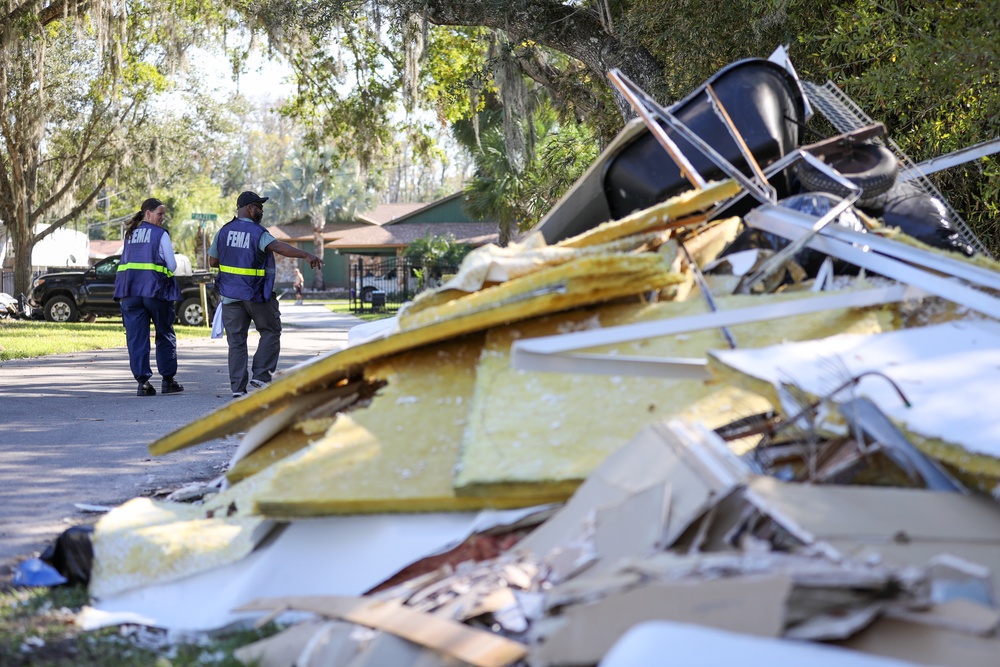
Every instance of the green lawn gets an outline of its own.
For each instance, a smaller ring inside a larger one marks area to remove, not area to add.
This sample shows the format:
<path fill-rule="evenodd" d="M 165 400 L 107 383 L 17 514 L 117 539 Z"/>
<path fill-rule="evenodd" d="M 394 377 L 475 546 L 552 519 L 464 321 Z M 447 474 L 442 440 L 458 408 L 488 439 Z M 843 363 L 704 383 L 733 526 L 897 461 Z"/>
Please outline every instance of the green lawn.
<path fill-rule="evenodd" d="M 44 356 L 54 354 L 124 347 L 126 343 L 124 328 L 120 319 L 102 318 L 93 323 L 55 323 L 43 321 L 11 320 L 0 320 L 0 361 Z M 206 327 L 175 326 L 175 332 L 178 338 L 206 337 L 210 336 L 210 329 Z"/>

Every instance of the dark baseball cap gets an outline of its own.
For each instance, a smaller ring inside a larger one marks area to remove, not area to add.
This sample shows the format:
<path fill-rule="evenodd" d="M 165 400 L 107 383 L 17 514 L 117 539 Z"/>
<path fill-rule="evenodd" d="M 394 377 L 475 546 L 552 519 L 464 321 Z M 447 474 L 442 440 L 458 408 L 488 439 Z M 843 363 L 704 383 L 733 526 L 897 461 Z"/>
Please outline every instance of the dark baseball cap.
<path fill-rule="evenodd" d="M 266 197 L 262 197 L 251 191 L 244 191 L 238 196 L 237 203 L 237 208 L 242 208 L 250 204 L 257 203 L 263 204 L 265 202 L 270 198 Z"/>

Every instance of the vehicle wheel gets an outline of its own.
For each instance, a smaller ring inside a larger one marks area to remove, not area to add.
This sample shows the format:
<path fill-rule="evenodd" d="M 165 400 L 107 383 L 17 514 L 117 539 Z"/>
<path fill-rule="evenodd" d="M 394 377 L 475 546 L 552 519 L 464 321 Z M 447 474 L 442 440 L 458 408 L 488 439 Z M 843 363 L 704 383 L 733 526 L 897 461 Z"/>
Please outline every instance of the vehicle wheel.
<path fill-rule="evenodd" d="M 78 319 L 78 310 L 74 302 L 71 298 L 64 296 L 55 296 L 47 301 L 43 309 L 44 313 L 45 319 L 52 322 L 76 322 Z"/>
<path fill-rule="evenodd" d="M 372 295 L 375 290 L 375 288 L 371 286 L 367 286 L 362 288 L 361 295 L 361 301 L 364 303 L 371 303 L 372 299 Z"/>
<path fill-rule="evenodd" d="M 183 301 L 178 311 L 178 320 L 182 325 L 191 326 L 203 326 L 206 322 L 200 299 L 193 297 Z"/>
<path fill-rule="evenodd" d="M 887 148 L 874 144 L 859 144 L 844 152 L 828 158 L 820 158 L 862 189 L 861 198 L 868 199 L 886 192 L 894 185 L 898 171 L 898 163 L 895 157 Z M 826 192 L 843 197 L 849 195 L 848 190 L 825 174 L 819 171 L 804 161 L 798 161 L 793 169 L 805 191 Z"/>

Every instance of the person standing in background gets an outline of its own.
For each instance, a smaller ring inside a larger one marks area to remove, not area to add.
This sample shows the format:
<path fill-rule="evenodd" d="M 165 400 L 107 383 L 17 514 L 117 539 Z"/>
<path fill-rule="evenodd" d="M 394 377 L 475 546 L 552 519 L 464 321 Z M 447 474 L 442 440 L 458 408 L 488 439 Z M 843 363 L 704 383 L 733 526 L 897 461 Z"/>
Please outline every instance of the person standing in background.
<path fill-rule="evenodd" d="M 161 393 L 168 394 L 182 392 L 183 388 L 175 379 L 177 368 L 176 338 L 173 327 L 176 316 L 173 302 L 180 300 L 181 292 L 173 276 L 177 264 L 169 234 L 162 228 L 165 215 L 165 205 L 157 199 L 150 198 L 142 202 L 140 209 L 126 225 L 123 249 L 116 276 L 114 297 L 119 303 L 123 317 L 132 374 L 138 383 L 137 396 L 152 396 L 157 392 L 149 381 L 152 376 L 150 361 L 150 321 L 155 328 L 156 370 L 162 376 Z"/>
<path fill-rule="evenodd" d="M 296 305 L 303 305 L 304 276 L 296 265 L 295 270 L 295 276 L 293 286 L 296 299 Z"/>
<path fill-rule="evenodd" d="M 222 227 L 216 235 L 209 250 L 209 266 L 219 269 L 217 282 L 222 301 L 222 316 L 228 344 L 228 370 L 233 398 L 245 395 L 249 389 L 259 389 L 270 383 L 279 358 L 281 325 L 278 300 L 273 290 L 275 275 L 274 253 L 288 257 L 305 259 L 313 269 L 321 269 L 324 263 L 316 256 L 289 244 L 277 240 L 260 224 L 263 218 L 263 204 L 269 199 L 246 190 L 237 198 L 237 216 Z M 247 373 L 248 352 L 247 341 L 251 321 L 261 337 L 252 361 L 252 377 Z"/>

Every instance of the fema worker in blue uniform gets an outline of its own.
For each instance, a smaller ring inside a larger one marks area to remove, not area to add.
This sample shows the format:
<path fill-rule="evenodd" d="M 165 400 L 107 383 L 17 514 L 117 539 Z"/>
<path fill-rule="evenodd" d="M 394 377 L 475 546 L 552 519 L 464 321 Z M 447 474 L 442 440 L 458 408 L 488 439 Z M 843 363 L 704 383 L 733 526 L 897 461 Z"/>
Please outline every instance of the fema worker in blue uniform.
<path fill-rule="evenodd" d="M 173 276 L 176 260 L 169 235 L 162 227 L 165 214 L 165 205 L 156 198 L 149 198 L 142 203 L 140 210 L 126 225 L 123 249 L 116 276 L 114 297 L 119 303 L 122 312 L 132 373 L 138 383 L 137 396 L 152 396 L 157 392 L 149 380 L 152 376 L 150 361 L 150 321 L 154 325 L 157 371 L 162 376 L 161 393 L 168 394 L 181 392 L 184 388 L 174 379 L 177 369 L 176 339 L 173 327 L 176 315 L 173 302 L 181 299 L 180 290 Z"/>
<path fill-rule="evenodd" d="M 237 199 L 237 217 L 224 225 L 216 235 L 209 250 L 209 266 L 218 268 L 217 283 L 222 300 L 222 317 L 228 344 L 228 370 L 233 398 L 245 395 L 249 389 L 257 389 L 269 384 L 276 369 L 280 350 L 281 325 L 278 301 L 273 289 L 275 277 L 274 253 L 289 257 L 305 259 L 313 269 L 319 269 L 324 265 L 318 257 L 289 244 L 277 240 L 260 224 L 263 218 L 263 205 L 269 199 L 246 190 Z M 251 321 L 260 335 L 251 366 L 252 376 L 248 372 L 247 338 Z"/>

